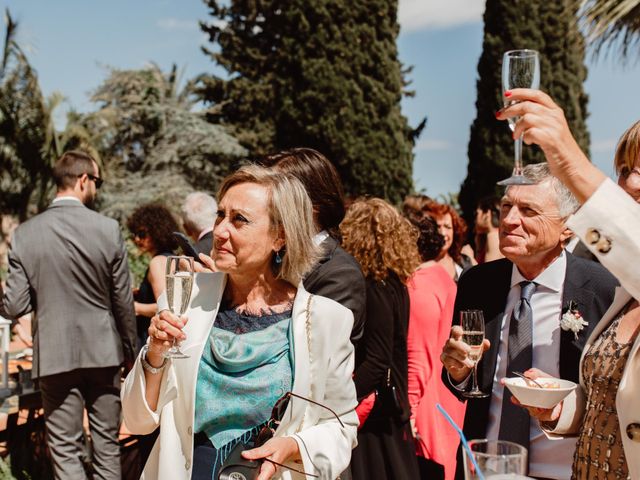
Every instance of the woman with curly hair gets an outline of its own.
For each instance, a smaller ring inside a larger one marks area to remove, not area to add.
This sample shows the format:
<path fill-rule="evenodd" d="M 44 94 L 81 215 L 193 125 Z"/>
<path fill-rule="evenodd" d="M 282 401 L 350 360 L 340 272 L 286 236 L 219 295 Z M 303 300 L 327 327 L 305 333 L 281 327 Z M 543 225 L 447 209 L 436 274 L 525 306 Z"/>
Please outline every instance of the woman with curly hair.
<path fill-rule="evenodd" d="M 362 423 L 358 435 L 358 446 L 352 454 L 352 472 L 354 479 L 418 479 L 417 465 L 411 435 L 407 391 L 407 333 L 409 317 L 409 298 L 406 283 L 419 262 L 416 244 L 417 234 L 415 228 L 390 205 L 377 197 L 353 202 L 340 226 L 344 248 L 358 260 L 366 280 L 366 319 L 363 339 L 357 346 L 354 378 L 358 400 L 362 401 L 376 391 L 375 402 L 367 420 Z"/>
<path fill-rule="evenodd" d="M 467 231 L 467 226 L 465 222 L 453 207 L 449 205 L 432 201 L 425 203 L 422 210 L 423 214 L 432 216 L 436 221 L 438 225 L 439 232 L 444 238 L 444 244 L 436 260 L 449 274 L 456 282 L 460 275 L 467 269 L 476 264 L 471 246 L 464 244 Z"/>
<path fill-rule="evenodd" d="M 164 206 L 160 204 L 147 204 L 136 208 L 127 221 L 127 227 L 131 233 L 136 247 L 144 254 L 151 256 L 150 263 L 139 288 L 134 291 L 134 303 L 137 323 L 138 351 L 146 342 L 151 319 L 156 313 L 156 300 L 166 288 L 165 279 L 166 257 L 174 254 L 177 245 L 172 232 L 181 230 L 170 211 Z"/>
<path fill-rule="evenodd" d="M 442 249 L 444 238 L 439 234 L 436 220 L 426 215 L 417 225 L 419 232 L 418 249 L 422 262 L 407 284 L 410 300 L 410 309 L 408 343 L 408 395 L 411 411 L 411 422 L 414 432 L 421 478 L 431 480 L 454 479 L 456 467 L 456 453 L 459 441 L 456 433 L 436 410 L 436 403 L 442 404 L 458 424 L 463 423 L 465 407 L 448 389 L 441 380 L 441 365 L 439 358 L 442 346 L 449 337 L 457 288 L 455 283 L 443 266 L 435 261 Z"/>

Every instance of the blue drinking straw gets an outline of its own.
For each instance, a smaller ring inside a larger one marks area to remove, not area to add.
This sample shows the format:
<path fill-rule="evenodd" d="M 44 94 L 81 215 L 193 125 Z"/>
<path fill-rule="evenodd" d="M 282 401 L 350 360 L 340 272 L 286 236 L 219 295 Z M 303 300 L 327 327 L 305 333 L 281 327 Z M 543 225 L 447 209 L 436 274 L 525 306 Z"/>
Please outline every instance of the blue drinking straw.
<path fill-rule="evenodd" d="M 462 442 L 463 446 L 472 462 L 479 480 L 485 480 L 483 475 L 475 459 L 470 448 L 467 440 L 463 432 L 459 426 L 455 422 L 441 405 L 437 402 L 436 407 L 445 418 L 449 422 L 459 435 Z"/>

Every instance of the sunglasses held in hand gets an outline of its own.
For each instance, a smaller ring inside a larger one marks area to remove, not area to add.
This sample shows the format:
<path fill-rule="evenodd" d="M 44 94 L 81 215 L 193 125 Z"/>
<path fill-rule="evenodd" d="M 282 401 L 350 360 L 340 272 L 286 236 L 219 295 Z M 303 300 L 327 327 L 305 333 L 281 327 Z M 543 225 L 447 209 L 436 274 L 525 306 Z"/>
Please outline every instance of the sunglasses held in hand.
<path fill-rule="evenodd" d="M 222 466 L 218 478 L 220 480 L 232 480 L 240 478 L 253 479 L 257 478 L 260 466 L 262 461 L 267 461 L 273 464 L 301 474 L 316 478 L 320 477 L 318 475 L 304 472 L 266 458 L 259 461 L 249 460 L 242 457 L 241 453 L 246 450 L 259 447 L 275 436 L 275 432 L 280 424 L 288 406 L 290 397 L 295 397 L 319 406 L 331 412 L 344 428 L 344 424 L 333 410 L 326 406 L 312 400 L 296 394 L 292 392 L 287 392 L 284 396 L 279 399 L 275 404 L 270 418 L 259 432 L 253 446 L 240 442 L 231 451 Z"/>

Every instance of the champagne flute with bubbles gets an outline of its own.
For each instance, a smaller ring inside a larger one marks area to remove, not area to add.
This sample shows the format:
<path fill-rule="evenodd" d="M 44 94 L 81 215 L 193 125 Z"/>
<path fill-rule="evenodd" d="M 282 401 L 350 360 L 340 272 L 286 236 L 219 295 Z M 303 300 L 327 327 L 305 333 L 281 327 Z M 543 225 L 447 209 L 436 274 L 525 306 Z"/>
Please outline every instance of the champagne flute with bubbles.
<path fill-rule="evenodd" d="M 194 258 L 185 256 L 168 256 L 166 266 L 166 295 L 170 311 L 177 316 L 183 315 L 186 311 L 190 302 L 194 276 Z M 188 358 L 189 356 L 180 351 L 178 341 L 174 339 L 172 347 L 165 353 L 165 357 L 170 358 Z"/>
<path fill-rule="evenodd" d="M 507 91 L 517 88 L 539 89 L 540 80 L 540 68 L 539 55 L 536 50 L 514 50 L 508 51 L 503 55 L 502 72 L 502 83 L 503 95 Z M 514 140 L 514 168 L 511 177 L 498 182 L 498 185 L 508 186 L 509 185 L 527 185 L 535 183 L 523 175 L 522 149 L 523 143 L 523 139 L 522 136 Z M 513 133 L 518 117 L 513 117 L 508 119 L 509 127 Z M 504 105 L 508 106 L 514 103 L 504 97 Z"/>
<path fill-rule="evenodd" d="M 467 356 L 474 362 L 472 377 L 472 383 L 471 390 L 462 394 L 464 396 L 468 398 L 483 398 L 489 395 L 479 390 L 477 379 L 477 368 L 483 352 L 484 330 L 484 323 L 483 312 L 480 310 L 465 310 L 460 312 L 460 321 L 463 332 L 462 337 L 462 341 L 468 345 L 471 349 Z"/>

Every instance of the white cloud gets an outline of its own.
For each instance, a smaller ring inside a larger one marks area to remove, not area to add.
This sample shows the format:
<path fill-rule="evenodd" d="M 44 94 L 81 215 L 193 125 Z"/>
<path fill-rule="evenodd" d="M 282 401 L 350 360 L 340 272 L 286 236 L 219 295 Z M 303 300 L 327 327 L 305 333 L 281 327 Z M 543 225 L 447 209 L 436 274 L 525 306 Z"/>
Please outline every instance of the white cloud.
<path fill-rule="evenodd" d="M 432 139 L 424 140 L 419 140 L 415 147 L 415 152 L 424 151 L 438 151 L 449 150 L 452 146 L 450 142 L 444 140 Z"/>
<path fill-rule="evenodd" d="M 403 32 L 407 32 L 425 29 L 438 29 L 451 27 L 481 21 L 485 6 L 485 0 L 400 0 L 399 7 L 398 18 Z"/>
<path fill-rule="evenodd" d="M 617 143 L 617 138 L 610 139 L 604 139 L 593 141 L 590 148 L 591 152 L 598 153 L 604 152 L 609 153 L 613 152 L 615 150 Z"/>
<path fill-rule="evenodd" d="M 199 28 L 198 22 L 194 20 L 186 20 L 174 18 L 165 18 L 163 19 L 159 19 L 156 23 L 157 26 L 165 30 L 173 31 L 180 30 L 198 30 Z"/>

